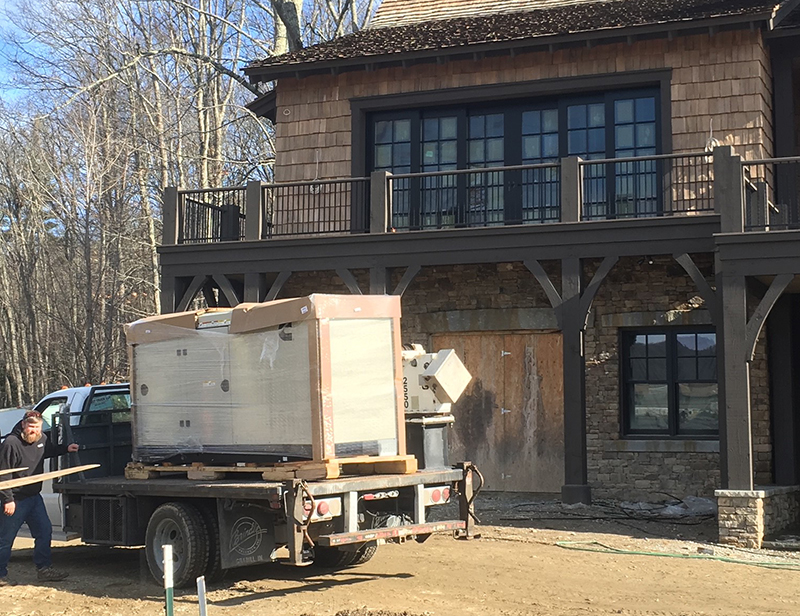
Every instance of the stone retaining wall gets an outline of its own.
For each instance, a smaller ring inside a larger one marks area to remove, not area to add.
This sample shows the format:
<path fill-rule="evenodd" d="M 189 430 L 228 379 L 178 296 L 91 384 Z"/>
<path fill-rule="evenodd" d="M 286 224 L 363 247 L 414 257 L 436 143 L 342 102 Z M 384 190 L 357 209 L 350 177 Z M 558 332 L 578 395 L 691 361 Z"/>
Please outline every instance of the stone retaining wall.
<path fill-rule="evenodd" d="M 796 524 L 800 518 L 800 486 L 776 486 L 749 491 L 739 490 L 717 490 L 719 538 L 720 543 L 739 547 L 760 548 L 764 539 Z"/>

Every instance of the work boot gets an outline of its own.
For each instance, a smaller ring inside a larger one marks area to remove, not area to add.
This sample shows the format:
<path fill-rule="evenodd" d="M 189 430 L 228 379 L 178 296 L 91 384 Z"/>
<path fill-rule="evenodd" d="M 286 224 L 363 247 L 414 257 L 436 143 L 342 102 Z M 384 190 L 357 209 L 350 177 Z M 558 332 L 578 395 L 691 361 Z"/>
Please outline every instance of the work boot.
<path fill-rule="evenodd" d="M 11 580 L 6 576 L 2 577 L 0 577 L 0 587 L 15 586 L 16 584 L 15 582 Z"/>
<path fill-rule="evenodd" d="M 60 571 L 51 567 L 46 567 L 37 570 L 37 577 L 39 581 L 59 581 L 63 580 L 69 576 L 69 573 Z"/>

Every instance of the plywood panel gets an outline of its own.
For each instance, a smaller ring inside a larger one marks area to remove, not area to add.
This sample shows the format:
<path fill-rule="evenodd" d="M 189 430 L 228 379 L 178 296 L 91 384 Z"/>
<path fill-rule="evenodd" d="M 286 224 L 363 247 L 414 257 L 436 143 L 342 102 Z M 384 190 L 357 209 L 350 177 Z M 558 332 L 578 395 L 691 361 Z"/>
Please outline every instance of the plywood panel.
<path fill-rule="evenodd" d="M 504 484 L 507 491 L 559 492 L 563 483 L 563 404 L 561 335 L 554 333 L 537 334 L 509 334 L 504 336 L 504 372 L 505 376 L 504 399 L 504 435 L 502 455 L 504 462 Z"/>
<path fill-rule="evenodd" d="M 465 335 L 461 334 L 441 334 L 433 337 L 433 350 L 453 348 L 473 376 L 472 381 L 454 408 L 455 424 L 449 435 L 449 453 L 451 462 L 469 460 L 475 462 L 485 477 L 487 490 L 504 490 L 502 461 L 496 455 L 500 449 L 503 437 L 503 424 L 501 416 L 503 384 L 503 365 L 499 358 L 502 348 L 502 334 Z"/>
<path fill-rule="evenodd" d="M 472 459 L 487 477 L 487 489 L 526 492 L 559 492 L 563 483 L 563 382 L 561 333 L 530 333 L 505 334 L 487 333 L 445 334 L 433 336 L 433 349 L 454 348 L 475 378 L 464 396 L 454 407 L 455 423 L 450 451 L 451 460 Z"/>

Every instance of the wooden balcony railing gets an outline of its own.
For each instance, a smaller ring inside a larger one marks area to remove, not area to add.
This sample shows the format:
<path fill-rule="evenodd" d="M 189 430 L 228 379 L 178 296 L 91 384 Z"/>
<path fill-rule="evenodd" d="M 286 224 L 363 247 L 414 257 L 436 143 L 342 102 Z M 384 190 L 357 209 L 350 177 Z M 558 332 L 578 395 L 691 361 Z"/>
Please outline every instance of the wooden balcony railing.
<path fill-rule="evenodd" d="M 709 152 L 595 160 L 568 157 L 553 163 L 407 174 L 374 173 L 368 178 L 349 178 L 308 182 L 267 184 L 256 181 L 242 187 L 188 191 L 167 188 L 164 195 L 164 244 L 204 243 L 309 236 L 396 232 L 467 227 L 543 224 L 611 219 L 720 214 L 723 232 L 800 228 L 800 158 L 742 161 L 727 145 Z"/>

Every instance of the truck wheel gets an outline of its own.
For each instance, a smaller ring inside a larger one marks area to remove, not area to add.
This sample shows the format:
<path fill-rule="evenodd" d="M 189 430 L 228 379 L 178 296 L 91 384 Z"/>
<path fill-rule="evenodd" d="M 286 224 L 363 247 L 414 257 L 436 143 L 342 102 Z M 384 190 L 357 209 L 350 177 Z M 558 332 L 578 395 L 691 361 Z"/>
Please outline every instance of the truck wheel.
<path fill-rule="evenodd" d="M 219 526 L 215 507 L 201 507 L 200 512 L 207 529 L 209 551 L 208 562 L 204 574 L 206 582 L 217 582 L 222 580 L 227 572 L 222 566 Z"/>
<path fill-rule="evenodd" d="M 314 556 L 313 565 L 318 567 L 330 569 L 342 569 L 352 565 L 354 560 L 356 559 L 357 551 L 353 550 L 346 550 L 334 547 L 314 546 Z"/>
<path fill-rule="evenodd" d="M 175 587 L 180 588 L 194 584 L 197 577 L 203 574 L 208 563 L 208 535 L 201 515 L 197 508 L 190 504 L 173 502 L 163 504 L 157 508 L 149 520 L 146 531 L 146 559 L 152 575 L 159 583 L 163 578 L 163 555 L 162 546 L 168 544 L 173 545 L 173 581 Z"/>
<path fill-rule="evenodd" d="M 365 563 L 372 559 L 375 554 L 376 554 L 378 546 L 376 542 L 369 542 L 360 547 L 356 552 L 356 556 L 352 564 L 355 565 L 360 565 Z"/>

